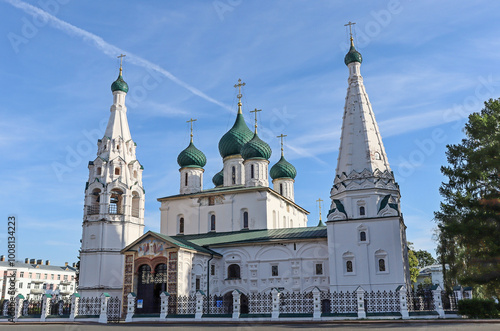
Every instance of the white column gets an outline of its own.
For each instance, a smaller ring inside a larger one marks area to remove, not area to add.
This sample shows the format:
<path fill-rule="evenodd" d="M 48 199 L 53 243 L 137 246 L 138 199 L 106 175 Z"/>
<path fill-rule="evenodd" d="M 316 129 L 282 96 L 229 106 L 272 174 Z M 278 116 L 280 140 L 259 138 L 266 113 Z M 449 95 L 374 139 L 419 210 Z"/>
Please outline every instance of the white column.
<path fill-rule="evenodd" d="M 280 292 L 275 288 L 273 288 L 272 292 L 271 290 L 272 296 L 272 319 L 274 320 L 279 318 L 280 310 Z"/>
<path fill-rule="evenodd" d="M 439 285 L 434 289 L 432 290 L 433 298 L 434 302 L 435 310 L 439 315 L 440 318 L 445 318 L 445 315 L 444 310 L 442 305 L 441 290 L 442 290 L 440 286 Z"/>
<path fill-rule="evenodd" d="M 107 311 L 108 303 L 110 296 L 108 293 L 102 293 L 100 299 L 100 306 L 101 304 L 100 310 L 99 323 L 107 323 Z"/>
<path fill-rule="evenodd" d="M 50 307 L 52 296 L 53 295 L 47 294 L 43 294 L 42 297 L 42 304 L 40 321 L 43 322 L 45 322 L 47 317 L 48 316 L 50 311 Z"/>
<path fill-rule="evenodd" d="M 232 318 L 234 319 L 238 319 L 240 315 L 241 294 L 241 292 L 237 290 L 235 290 L 232 292 L 233 304 L 233 309 Z"/>
<path fill-rule="evenodd" d="M 358 287 L 356 291 L 357 296 L 358 312 L 358 319 L 362 319 L 366 318 L 366 313 L 364 301 L 365 295 L 365 291 L 362 287 Z"/>
<path fill-rule="evenodd" d="M 15 299 L 15 308 L 14 317 L 14 321 L 17 322 L 18 320 L 22 315 L 22 311 L 24 299 L 25 299 L 23 295 L 22 294 L 18 294 Z"/>
<path fill-rule="evenodd" d="M 78 317 L 78 308 L 79 304 L 80 296 L 78 293 L 75 293 L 71 295 L 71 309 L 70 318 L 69 316 L 70 321 L 74 321 L 76 317 L 77 315 Z"/>
<path fill-rule="evenodd" d="M 160 319 L 164 319 L 166 318 L 168 314 L 168 310 L 169 296 L 170 296 L 168 292 L 162 292 L 160 295 L 161 302 L 161 306 Z"/>
<path fill-rule="evenodd" d="M 203 314 L 203 308 L 204 294 L 202 291 L 198 291 L 196 294 L 196 309 L 195 318 L 196 320 L 200 320 Z"/>
<path fill-rule="evenodd" d="M 398 286 L 400 287 L 396 290 L 397 292 L 399 288 L 400 309 L 402 315 L 402 319 L 409 319 L 409 316 L 407 304 L 407 291 L 405 286 Z"/>
<path fill-rule="evenodd" d="M 313 318 L 315 320 L 317 320 L 321 318 L 321 302 L 320 297 L 321 291 L 317 288 L 319 287 L 315 287 L 312 292 L 313 294 L 313 303 L 314 307 Z"/>
<path fill-rule="evenodd" d="M 125 322 L 131 322 L 134 314 L 135 314 L 135 305 L 136 297 L 135 293 L 129 293 L 127 296 L 127 313 L 126 317 Z"/>

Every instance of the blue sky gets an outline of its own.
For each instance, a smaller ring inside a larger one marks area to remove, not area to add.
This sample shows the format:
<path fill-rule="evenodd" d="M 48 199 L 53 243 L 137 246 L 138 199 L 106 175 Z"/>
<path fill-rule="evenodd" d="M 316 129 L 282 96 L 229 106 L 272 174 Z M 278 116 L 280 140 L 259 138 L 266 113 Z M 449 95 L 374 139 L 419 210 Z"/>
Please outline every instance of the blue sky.
<path fill-rule="evenodd" d="M 272 165 L 279 159 L 279 134 L 286 133 L 286 156 L 298 170 L 295 187 L 296 202 L 310 211 L 309 225 L 317 225 L 318 213 L 315 199 L 325 199 L 324 211 L 329 207 L 329 192 L 334 178 L 348 72 L 342 60 L 348 48 L 348 35 L 344 23 L 355 21 L 355 42 L 364 59 L 361 69 L 367 91 L 377 118 L 391 166 L 400 185 L 408 239 L 418 248 L 435 252 L 433 212 L 439 208 L 440 166 L 446 163 L 446 144 L 459 142 L 467 115 L 482 108 L 483 101 L 500 96 L 500 48 L 498 22 L 499 1 L 458 2 L 454 1 L 270 1 L 228 0 L 206 1 L 152 1 L 144 2 L 52 0 L 28 1 L 0 0 L 0 150 L 3 160 L 0 164 L 0 209 L 4 219 L 0 234 L 0 254 L 6 254 L 6 217 L 12 213 L 18 217 L 18 258 L 48 259 L 57 264 L 76 261 L 80 243 L 85 181 L 88 176 L 87 162 L 96 158 L 96 140 L 102 137 L 112 101 L 110 85 L 116 78 L 119 65 L 118 55 L 125 52 L 124 77 L 131 89 L 127 97 L 129 123 L 139 159 L 144 166 L 144 186 L 146 190 L 146 229 L 159 230 L 160 214 L 157 198 L 177 193 L 179 185 L 177 155 L 189 143 L 189 118 L 195 118 L 195 145 L 207 155 L 204 186 L 212 188 L 211 177 L 223 167 L 217 146 L 219 139 L 233 125 L 237 99 L 233 86 L 240 77 L 245 83 L 243 112 L 250 125 L 253 119 L 248 112 L 255 108 L 263 109 L 259 116 L 259 135 L 273 147 Z"/>

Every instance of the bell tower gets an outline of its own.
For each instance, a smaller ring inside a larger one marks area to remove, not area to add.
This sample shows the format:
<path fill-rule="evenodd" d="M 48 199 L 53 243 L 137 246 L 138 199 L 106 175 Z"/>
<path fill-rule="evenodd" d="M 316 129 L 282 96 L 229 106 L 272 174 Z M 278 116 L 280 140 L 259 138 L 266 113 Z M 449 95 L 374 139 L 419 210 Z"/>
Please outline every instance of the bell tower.
<path fill-rule="evenodd" d="M 136 143 L 132 140 L 126 114 L 125 98 L 129 88 L 122 76 L 122 60 L 125 55 L 120 55 L 120 69 L 118 78 L 112 84 L 113 103 L 110 109 L 110 116 L 104 137 L 97 142 L 97 158 L 88 163 L 89 175 L 85 190 L 85 196 L 80 259 L 80 268 L 78 292 L 84 296 L 98 296 L 105 291 L 112 296 L 121 296 L 123 284 L 123 273 L 124 257 L 119 253 L 123 248 L 142 235 L 144 231 L 144 214 L 145 192 L 142 186 L 142 176 L 143 168 L 136 157 Z"/>

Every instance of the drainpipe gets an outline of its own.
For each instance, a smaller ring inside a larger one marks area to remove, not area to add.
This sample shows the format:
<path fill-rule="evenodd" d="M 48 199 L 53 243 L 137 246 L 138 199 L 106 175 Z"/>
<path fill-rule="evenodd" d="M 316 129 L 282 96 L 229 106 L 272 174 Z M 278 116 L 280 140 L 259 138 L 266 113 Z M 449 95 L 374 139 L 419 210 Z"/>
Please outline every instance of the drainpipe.
<path fill-rule="evenodd" d="M 207 265 L 207 305 L 208 309 L 210 306 L 210 302 L 209 298 L 210 294 L 210 270 L 210 262 L 213 258 L 214 256 L 215 255 L 211 254 L 211 258 L 208 260 Z"/>

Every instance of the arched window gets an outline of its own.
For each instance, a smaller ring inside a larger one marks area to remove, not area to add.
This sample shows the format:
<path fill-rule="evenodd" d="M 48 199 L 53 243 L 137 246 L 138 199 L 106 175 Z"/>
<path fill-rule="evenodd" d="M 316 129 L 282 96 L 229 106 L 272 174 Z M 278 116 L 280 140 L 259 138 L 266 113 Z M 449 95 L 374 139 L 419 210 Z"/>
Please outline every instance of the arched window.
<path fill-rule="evenodd" d="M 160 263 L 162 264 L 158 264 L 155 268 L 155 272 L 154 279 L 155 284 L 162 285 L 166 285 L 167 281 L 167 265 L 164 263 Z M 166 290 L 166 288 L 162 289 L 165 290 Z M 166 286 L 161 286 L 164 287 Z"/>
<path fill-rule="evenodd" d="M 101 176 L 101 171 L 102 173 L 101 167 L 97 167 L 96 174 L 97 176 Z"/>
<path fill-rule="evenodd" d="M 235 185 L 236 183 L 236 170 L 234 166 L 232 168 L 232 184 Z"/>
<path fill-rule="evenodd" d="M 246 210 L 243 214 L 243 227 L 244 229 L 248 229 L 249 225 L 248 220 L 248 213 Z"/>
<path fill-rule="evenodd" d="M 132 210 L 131 210 L 133 218 L 134 217 L 139 217 L 140 207 L 140 197 L 138 193 L 137 192 L 133 192 L 132 195 Z"/>
<path fill-rule="evenodd" d="M 109 208 L 109 214 L 123 214 L 122 202 L 122 198 L 123 192 L 118 189 L 112 189 L 111 192 Z"/>
<path fill-rule="evenodd" d="M 189 174 L 185 173 L 184 184 L 186 186 L 188 186 L 188 175 Z"/>
<path fill-rule="evenodd" d="M 366 241 L 366 232 L 364 231 L 362 231 L 359 233 L 360 237 L 360 241 Z"/>
<path fill-rule="evenodd" d="M 134 170 L 133 176 L 135 177 L 133 178 L 137 178 L 137 170 Z"/>
<path fill-rule="evenodd" d="M 120 169 L 121 168 L 117 167 L 115 169 L 115 175 L 120 175 Z"/>
<path fill-rule="evenodd" d="M 346 260 L 346 272 L 350 273 L 353 272 L 353 265 L 352 261 L 348 260 L 347 262 Z"/>
<path fill-rule="evenodd" d="M 118 145 L 116 147 L 118 151 L 120 149 L 120 145 Z"/>
<path fill-rule="evenodd" d="M 360 216 L 364 216 L 365 214 L 365 208 L 364 206 L 360 206 L 359 211 Z"/>
<path fill-rule="evenodd" d="M 89 206 L 88 207 L 87 213 L 90 215 L 97 214 L 99 214 L 100 194 L 101 193 L 100 189 L 97 188 L 92 191 L 91 200 L 91 205 Z"/>
<path fill-rule="evenodd" d="M 383 272 L 386 271 L 385 260 L 382 258 L 378 260 L 378 263 L 379 271 Z"/>
<path fill-rule="evenodd" d="M 240 266 L 236 264 L 230 264 L 228 268 L 228 279 L 240 279 Z"/>
<path fill-rule="evenodd" d="M 150 266 L 145 264 L 146 265 L 141 265 L 139 268 L 139 284 L 150 284 L 152 281 L 151 268 Z"/>
<path fill-rule="evenodd" d="M 180 217 L 179 222 L 179 232 L 180 234 L 184 234 L 184 217 Z"/>
<path fill-rule="evenodd" d="M 280 194 L 283 195 L 283 185 L 284 184 L 280 183 Z"/>
<path fill-rule="evenodd" d="M 210 229 L 211 231 L 215 231 L 216 229 L 216 218 L 215 214 L 212 214 L 210 217 Z"/>
<path fill-rule="evenodd" d="M 253 180 L 254 176 L 254 166 L 252 163 L 251 168 L 251 177 Z"/>

